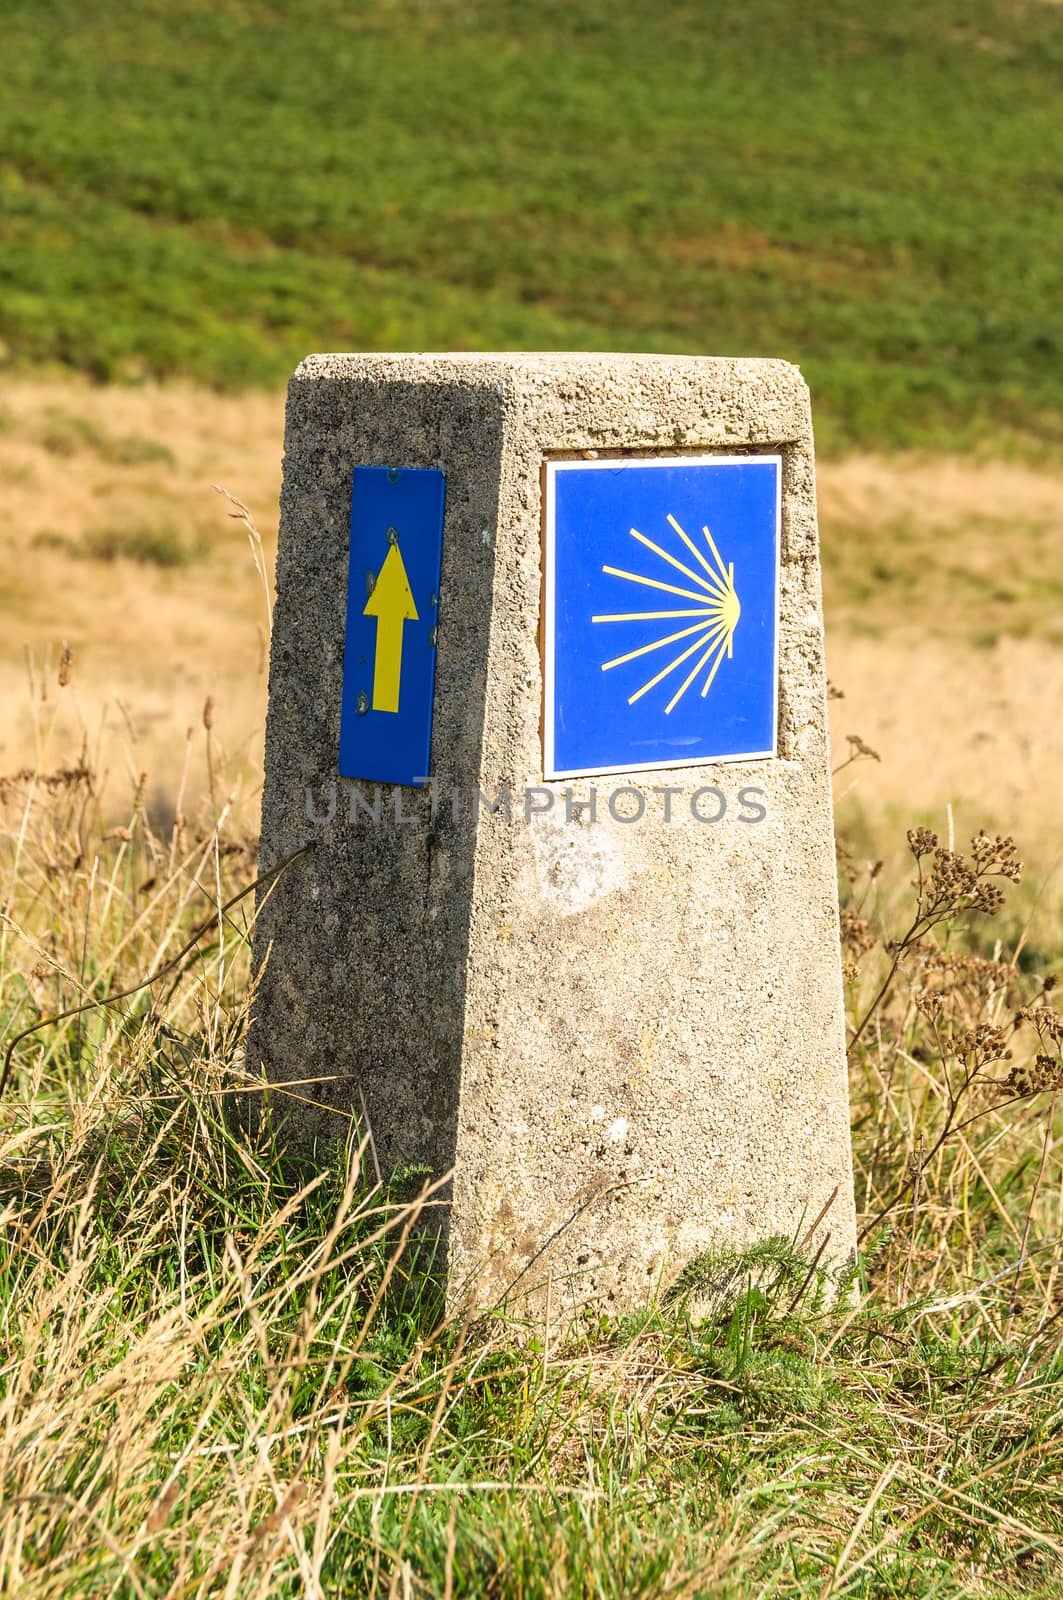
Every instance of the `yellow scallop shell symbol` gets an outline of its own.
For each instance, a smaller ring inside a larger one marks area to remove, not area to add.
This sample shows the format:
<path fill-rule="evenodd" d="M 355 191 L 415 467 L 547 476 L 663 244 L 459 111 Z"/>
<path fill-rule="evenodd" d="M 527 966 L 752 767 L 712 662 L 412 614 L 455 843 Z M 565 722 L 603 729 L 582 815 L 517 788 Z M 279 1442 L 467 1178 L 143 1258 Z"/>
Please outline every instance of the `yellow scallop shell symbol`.
<path fill-rule="evenodd" d="M 601 664 L 603 672 L 688 638 L 693 640 L 627 699 L 631 705 L 669 676 L 676 668 L 694 656 L 694 664 L 666 705 L 664 713 L 669 714 L 705 668 L 706 674 L 700 693 L 703 698 L 709 693 L 722 659 L 733 656 L 733 639 L 742 611 L 735 586 L 733 562 L 725 566 L 707 525 L 701 529 L 715 567 L 670 513 L 666 520 L 702 569 L 700 573 L 632 527 L 629 535 L 698 587 L 692 590 L 649 576 L 605 565 L 601 571 L 639 585 L 699 603 L 694 607 L 592 616 L 593 623 L 660 621 L 667 623 L 680 618 L 698 619 L 690 624 Z"/>

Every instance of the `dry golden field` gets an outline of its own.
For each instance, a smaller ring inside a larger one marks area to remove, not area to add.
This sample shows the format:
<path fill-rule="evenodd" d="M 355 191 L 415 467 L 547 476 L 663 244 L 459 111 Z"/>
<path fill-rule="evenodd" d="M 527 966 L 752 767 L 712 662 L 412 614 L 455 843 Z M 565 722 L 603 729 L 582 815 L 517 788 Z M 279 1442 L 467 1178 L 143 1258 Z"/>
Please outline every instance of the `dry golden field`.
<path fill-rule="evenodd" d="M 117 806 L 139 772 L 148 772 L 150 802 L 162 820 L 174 808 L 188 740 L 204 742 L 203 705 L 211 698 L 211 752 L 219 786 L 255 825 L 266 685 L 267 603 L 246 528 L 211 485 L 220 484 L 247 504 L 262 535 L 267 572 L 273 577 L 284 397 L 278 393 L 231 398 L 188 387 L 100 388 L 76 381 L 10 381 L 0 401 L 0 483 L 3 626 L 1 774 L 39 760 L 48 770 L 73 762 L 82 748 L 124 750 L 127 771 L 108 774 Z M 1063 700 L 1063 474 L 1020 463 L 970 459 L 861 456 L 820 464 L 819 477 L 830 678 L 845 696 L 831 708 L 839 764 L 847 753 L 846 735 L 858 734 L 882 756 L 848 766 L 837 782 L 841 814 L 904 824 L 926 819 L 945 831 L 949 803 L 960 840 L 981 824 L 1013 832 L 1048 899 L 1058 899 L 1063 728 L 1055 709 Z M 64 640 L 74 651 L 70 688 L 57 704 L 57 663 Z"/>

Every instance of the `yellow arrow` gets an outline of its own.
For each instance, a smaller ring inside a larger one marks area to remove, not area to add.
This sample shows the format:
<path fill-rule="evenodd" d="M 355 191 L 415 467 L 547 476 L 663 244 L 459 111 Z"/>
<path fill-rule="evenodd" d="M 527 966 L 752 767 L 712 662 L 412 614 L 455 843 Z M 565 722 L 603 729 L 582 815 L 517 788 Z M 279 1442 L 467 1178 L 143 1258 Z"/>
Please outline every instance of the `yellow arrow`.
<path fill-rule="evenodd" d="M 397 544 L 391 544 L 364 609 L 363 615 L 377 618 L 376 643 L 372 704 L 374 710 L 398 712 L 399 706 L 404 621 L 419 619 L 404 564 Z"/>

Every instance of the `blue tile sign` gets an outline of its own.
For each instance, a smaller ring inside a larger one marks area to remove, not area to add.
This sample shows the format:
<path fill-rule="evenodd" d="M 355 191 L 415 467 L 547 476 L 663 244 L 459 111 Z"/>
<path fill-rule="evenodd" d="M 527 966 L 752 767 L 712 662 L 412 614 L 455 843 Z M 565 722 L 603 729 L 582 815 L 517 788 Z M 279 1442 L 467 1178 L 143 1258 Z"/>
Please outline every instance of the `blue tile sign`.
<path fill-rule="evenodd" d="M 444 474 L 434 469 L 356 467 L 353 472 L 347 607 L 338 772 L 343 776 L 402 785 L 423 786 L 429 774 L 445 485 Z"/>
<path fill-rule="evenodd" d="M 671 457 L 549 461 L 546 468 L 544 658 L 544 774 L 551 779 L 771 757 L 776 751 L 781 458 L 776 456 Z"/>

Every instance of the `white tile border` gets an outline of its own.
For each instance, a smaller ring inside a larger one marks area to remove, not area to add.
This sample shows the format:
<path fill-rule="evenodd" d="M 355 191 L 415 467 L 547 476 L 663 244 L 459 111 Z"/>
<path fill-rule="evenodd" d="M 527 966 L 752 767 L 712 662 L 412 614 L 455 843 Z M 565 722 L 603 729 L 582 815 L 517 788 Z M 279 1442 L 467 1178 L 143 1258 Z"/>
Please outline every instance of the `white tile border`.
<path fill-rule="evenodd" d="M 543 720 L 543 757 L 544 781 L 572 778 L 616 775 L 641 771 L 668 771 L 773 758 L 777 756 L 780 626 L 782 455 L 778 454 L 758 455 L 695 455 L 674 454 L 662 456 L 546 459 L 545 466 L 543 669 L 544 681 Z M 642 468 L 739 464 L 776 466 L 774 641 L 772 702 L 773 743 L 771 749 L 675 761 L 662 764 L 660 760 L 625 765 L 559 770 L 554 764 L 555 610 L 556 474 L 561 471 L 623 470 L 630 468 Z"/>

